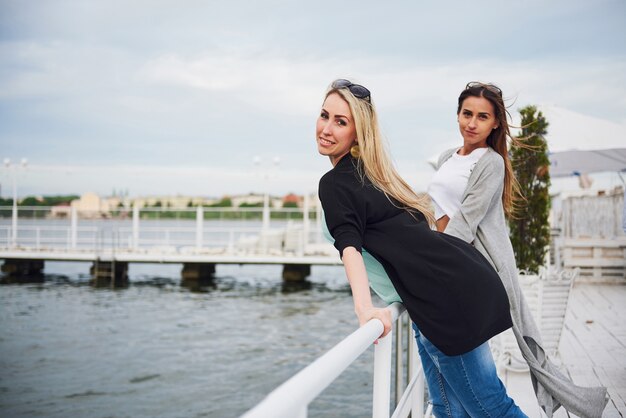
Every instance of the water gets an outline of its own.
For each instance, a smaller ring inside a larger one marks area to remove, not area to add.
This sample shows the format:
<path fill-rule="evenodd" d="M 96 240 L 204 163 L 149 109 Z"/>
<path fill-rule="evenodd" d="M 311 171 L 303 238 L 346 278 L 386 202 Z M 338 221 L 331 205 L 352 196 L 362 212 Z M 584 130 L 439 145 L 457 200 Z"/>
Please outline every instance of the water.
<path fill-rule="evenodd" d="M 124 289 L 95 289 L 88 285 L 88 263 L 47 263 L 45 284 L 0 285 L 0 415 L 4 417 L 237 417 L 257 403 L 270 391 L 337 343 L 358 326 L 342 267 L 313 267 L 309 288 L 297 290 L 283 287 L 280 266 L 218 266 L 214 285 L 191 291 L 179 285 L 180 265 L 130 265 L 131 285 Z M 373 351 L 371 348 L 310 406 L 310 417 L 359 417 L 371 415 L 371 393 Z"/>

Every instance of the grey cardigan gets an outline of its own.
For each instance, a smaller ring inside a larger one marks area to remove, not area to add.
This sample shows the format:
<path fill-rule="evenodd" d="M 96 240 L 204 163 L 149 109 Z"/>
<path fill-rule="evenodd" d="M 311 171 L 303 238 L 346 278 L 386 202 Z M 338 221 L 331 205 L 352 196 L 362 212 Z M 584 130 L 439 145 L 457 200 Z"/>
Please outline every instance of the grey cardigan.
<path fill-rule="evenodd" d="M 504 170 L 504 161 L 500 155 L 489 147 L 487 152 L 483 155 L 473 168 L 463 195 L 461 208 L 450 220 L 444 232 L 474 245 L 491 263 L 497 271 L 506 289 L 509 299 L 514 333 L 522 354 L 529 366 L 532 383 L 539 404 L 549 417 L 562 405 L 569 411 L 581 417 L 600 417 L 608 400 L 606 387 L 578 387 L 556 367 L 547 357 L 542 346 L 540 334 L 519 285 L 515 258 L 508 232 L 502 201 Z M 450 158 L 458 148 L 445 151 L 440 157 L 437 168 Z"/>

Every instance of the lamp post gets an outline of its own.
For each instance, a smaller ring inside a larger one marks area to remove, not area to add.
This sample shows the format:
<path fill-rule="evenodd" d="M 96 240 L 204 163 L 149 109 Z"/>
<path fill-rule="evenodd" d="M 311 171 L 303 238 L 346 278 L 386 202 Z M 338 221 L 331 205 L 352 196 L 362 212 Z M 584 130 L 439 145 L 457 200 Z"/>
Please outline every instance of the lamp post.
<path fill-rule="evenodd" d="M 264 183 L 263 187 L 264 189 L 263 205 L 262 222 L 262 231 L 266 233 L 269 228 L 270 216 L 269 188 L 269 182 L 270 174 L 269 169 L 263 173 Z M 259 156 L 255 156 L 252 160 L 257 168 L 259 168 L 263 159 Z M 273 159 L 273 164 L 274 168 L 278 167 L 280 163 L 280 159 L 277 155 Z"/>
<path fill-rule="evenodd" d="M 15 171 L 18 166 L 17 164 L 13 164 L 9 158 L 4 158 L 4 165 L 10 172 L 12 183 L 13 202 L 12 209 L 12 221 L 11 240 L 11 244 L 14 248 L 17 243 L 17 218 L 18 218 L 17 201 L 16 173 Z M 19 165 L 23 168 L 26 168 L 28 162 L 26 158 L 22 158 Z"/>

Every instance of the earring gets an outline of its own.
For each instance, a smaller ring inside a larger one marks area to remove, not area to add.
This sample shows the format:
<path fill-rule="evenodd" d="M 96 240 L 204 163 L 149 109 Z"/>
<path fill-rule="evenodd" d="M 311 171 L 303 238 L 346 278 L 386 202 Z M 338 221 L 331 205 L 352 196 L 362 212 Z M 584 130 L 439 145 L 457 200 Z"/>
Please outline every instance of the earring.
<path fill-rule="evenodd" d="M 358 144 L 355 144 L 350 148 L 350 152 L 351 156 L 355 158 L 359 158 L 360 156 L 360 149 Z"/>

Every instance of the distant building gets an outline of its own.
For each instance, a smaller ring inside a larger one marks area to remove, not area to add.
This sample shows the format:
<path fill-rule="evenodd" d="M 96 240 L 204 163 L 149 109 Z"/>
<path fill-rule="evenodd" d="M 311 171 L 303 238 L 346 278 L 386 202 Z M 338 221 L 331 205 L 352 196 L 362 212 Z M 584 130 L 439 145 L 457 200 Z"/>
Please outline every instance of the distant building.
<path fill-rule="evenodd" d="M 103 208 L 104 210 L 101 198 L 97 194 L 89 192 L 84 194 L 78 199 L 72 201 L 70 206 L 83 214 L 83 215 L 90 214 L 93 216 L 99 216 Z"/>
<path fill-rule="evenodd" d="M 302 197 L 292 193 L 288 193 L 290 194 L 285 195 L 282 200 L 282 206 L 290 206 L 301 207 L 303 198 Z"/>
<path fill-rule="evenodd" d="M 253 205 L 257 204 L 262 205 L 264 201 L 264 194 L 258 194 L 251 193 L 244 195 L 230 196 L 233 207 L 238 207 L 243 204 L 248 205 Z"/>
<path fill-rule="evenodd" d="M 262 206 L 264 201 L 264 194 L 248 193 L 250 194 L 242 195 L 230 196 L 231 201 L 233 207 L 238 207 L 242 205 L 257 205 Z M 283 199 L 279 197 L 275 197 L 270 195 L 269 198 L 269 203 L 270 207 L 274 208 L 278 208 L 282 207 Z"/>
<path fill-rule="evenodd" d="M 81 217 L 96 218 L 107 216 L 111 210 L 116 209 L 119 202 L 119 198 L 107 199 L 103 199 L 95 193 L 89 192 L 84 194 L 78 199 L 73 200 L 70 205 L 70 207 L 76 210 Z"/>
<path fill-rule="evenodd" d="M 140 197 L 132 199 L 125 196 L 116 196 L 103 198 L 94 193 L 85 193 L 78 199 L 72 201 L 70 205 L 58 205 L 52 208 L 51 216 L 56 217 L 70 216 L 73 207 L 79 212 L 81 217 L 108 217 L 113 213 L 129 211 L 134 207 L 140 209 L 150 207 L 158 207 L 176 210 L 190 209 L 199 206 L 206 206 L 214 204 L 224 199 L 184 196 L 154 196 Z M 303 208 L 304 197 L 293 193 L 281 197 L 269 196 L 270 208 L 281 208 L 286 206 Z M 250 193 L 243 195 L 226 196 L 232 203 L 232 207 L 263 205 L 265 194 Z M 309 199 L 309 206 L 312 210 L 319 204 L 316 194 L 310 194 Z"/>
<path fill-rule="evenodd" d="M 182 196 L 153 196 L 136 198 L 129 201 L 129 206 L 136 206 L 140 209 L 146 207 L 153 207 L 158 206 L 176 209 L 182 209 L 204 205 L 209 205 L 215 203 L 218 199 L 209 199 L 201 197 Z"/>
<path fill-rule="evenodd" d="M 71 207 L 70 203 L 62 203 L 57 205 L 56 205 L 51 208 L 50 216 L 54 218 L 69 218 L 71 213 Z"/>

